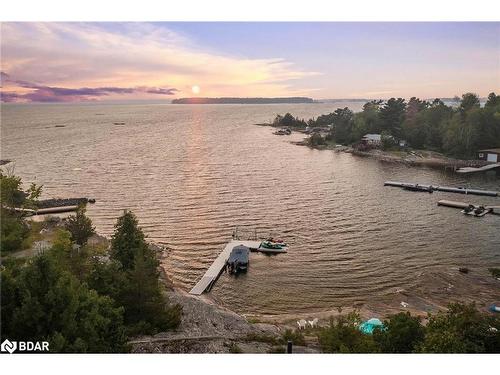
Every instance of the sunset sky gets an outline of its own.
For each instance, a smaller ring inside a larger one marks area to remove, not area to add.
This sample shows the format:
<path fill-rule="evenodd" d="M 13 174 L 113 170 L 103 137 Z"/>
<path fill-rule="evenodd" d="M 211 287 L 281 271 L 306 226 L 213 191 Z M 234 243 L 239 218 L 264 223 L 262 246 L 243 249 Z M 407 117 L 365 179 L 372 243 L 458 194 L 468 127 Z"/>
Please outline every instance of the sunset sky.
<path fill-rule="evenodd" d="M 194 96 L 308 96 L 316 99 L 337 98 L 377 98 L 418 96 L 422 98 L 449 97 L 471 91 L 483 96 L 500 89 L 500 23 L 283 23 L 1 23 L 1 38 L 2 101 L 23 102 L 64 102 L 94 100 L 158 99 L 168 101 L 175 98 Z"/>

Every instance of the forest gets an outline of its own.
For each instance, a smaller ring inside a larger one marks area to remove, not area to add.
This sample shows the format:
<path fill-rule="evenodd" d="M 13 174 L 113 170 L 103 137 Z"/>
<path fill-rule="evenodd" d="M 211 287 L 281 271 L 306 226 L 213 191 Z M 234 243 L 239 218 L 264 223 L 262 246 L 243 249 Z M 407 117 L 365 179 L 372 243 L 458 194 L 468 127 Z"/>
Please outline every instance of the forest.
<path fill-rule="evenodd" d="M 316 142 L 335 142 L 339 144 L 350 145 L 357 144 L 365 134 L 373 133 L 380 134 L 387 139 L 393 139 L 395 144 L 404 139 L 411 148 L 440 152 L 456 158 L 472 158 L 479 149 L 500 147 L 500 96 L 490 92 L 483 107 L 477 94 L 467 93 L 455 99 L 456 106 L 446 105 L 440 98 L 429 101 L 413 97 L 407 101 L 402 98 L 391 98 L 385 101 L 381 100 L 373 100 L 364 104 L 362 111 L 355 113 L 347 107 L 337 109 L 331 113 L 307 120 L 297 118 L 288 113 L 283 116 L 279 115 L 273 120 L 273 125 L 295 128 L 318 127 L 325 127 L 330 126 L 330 134 L 322 140 L 315 136 Z"/>

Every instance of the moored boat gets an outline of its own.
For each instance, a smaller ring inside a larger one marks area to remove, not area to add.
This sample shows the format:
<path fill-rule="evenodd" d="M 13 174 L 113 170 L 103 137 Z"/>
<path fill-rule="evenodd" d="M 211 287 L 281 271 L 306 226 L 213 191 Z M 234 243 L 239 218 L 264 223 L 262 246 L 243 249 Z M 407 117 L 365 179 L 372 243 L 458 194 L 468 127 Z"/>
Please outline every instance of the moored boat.
<path fill-rule="evenodd" d="M 229 257 L 226 264 L 228 269 L 229 273 L 237 273 L 241 271 L 246 271 L 248 267 L 249 263 L 249 254 L 250 252 L 248 247 L 242 245 L 238 245 L 233 248 Z"/>
<path fill-rule="evenodd" d="M 288 245 L 281 240 L 266 239 L 268 240 L 266 240 L 261 242 L 260 246 L 261 248 L 274 249 L 281 249 L 288 246 Z"/>

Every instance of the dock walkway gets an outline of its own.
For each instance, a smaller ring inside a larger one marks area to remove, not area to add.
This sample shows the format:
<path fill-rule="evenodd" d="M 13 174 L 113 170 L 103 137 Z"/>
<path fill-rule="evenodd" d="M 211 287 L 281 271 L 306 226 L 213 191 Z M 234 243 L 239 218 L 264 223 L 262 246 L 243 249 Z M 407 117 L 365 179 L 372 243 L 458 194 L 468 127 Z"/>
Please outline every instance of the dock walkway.
<path fill-rule="evenodd" d="M 474 168 L 476 167 L 463 167 L 456 170 L 457 173 L 468 173 L 481 172 L 490 170 L 498 168 L 500 168 L 500 163 L 495 163 L 497 164 L 489 164 L 482 167 Z"/>
<path fill-rule="evenodd" d="M 232 250 L 235 246 L 242 245 L 247 247 L 251 249 L 258 249 L 260 245 L 261 241 L 239 240 L 232 240 L 227 243 L 223 250 L 216 259 L 196 285 L 191 289 L 190 294 L 196 295 L 200 295 L 208 289 L 209 291 L 222 272 L 230 255 Z"/>

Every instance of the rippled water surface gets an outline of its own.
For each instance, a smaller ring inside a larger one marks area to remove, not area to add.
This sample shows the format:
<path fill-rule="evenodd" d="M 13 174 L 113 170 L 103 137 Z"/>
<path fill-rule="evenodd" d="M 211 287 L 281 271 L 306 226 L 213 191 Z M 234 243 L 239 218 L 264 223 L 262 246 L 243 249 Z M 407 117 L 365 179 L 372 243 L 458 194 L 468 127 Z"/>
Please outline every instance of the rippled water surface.
<path fill-rule="evenodd" d="M 330 112 L 338 106 L 332 104 L 284 105 L 87 105 L 3 105 L 2 110 L 2 158 L 15 160 L 16 171 L 25 181 L 44 184 L 45 197 L 89 196 L 98 201 L 87 209 L 100 233 L 110 235 L 117 217 L 125 208 L 134 210 L 150 240 L 169 246 L 171 252 L 165 266 L 177 284 L 186 289 L 192 287 L 219 253 L 235 227 L 265 236 L 271 233 L 284 238 L 290 245 L 290 253 L 277 256 L 251 255 L 250 271 L 236 278 L 223 274 L 211 293 L 218 302 L 238 312 L 266 314 L 312 310 L 364 302 L 400 288 L 411 286 L 418 272 L 436 267 L 453 267 L 464 264 L 470 267 L 485 267 L 500 263 L 500 218 L 490 215 L 481 219 L 466 217 L 457 210 L 435 206 L 438 199 L 447 199 L 500 204 L 500 199 L 440 193 L 413 193 L 382 186 L 385 179 L 500 190 L 500 180 L 496 175 L 465 176 L 380 162 L 343 153 L 313 150 L 290 144 L 289 140 L 300 140 L 302 135 L 274 136 L 270 128 L 253 125 L 288 111 L 305 118 Z M 351 104 L 354 110 L 361 105 Z"/>

